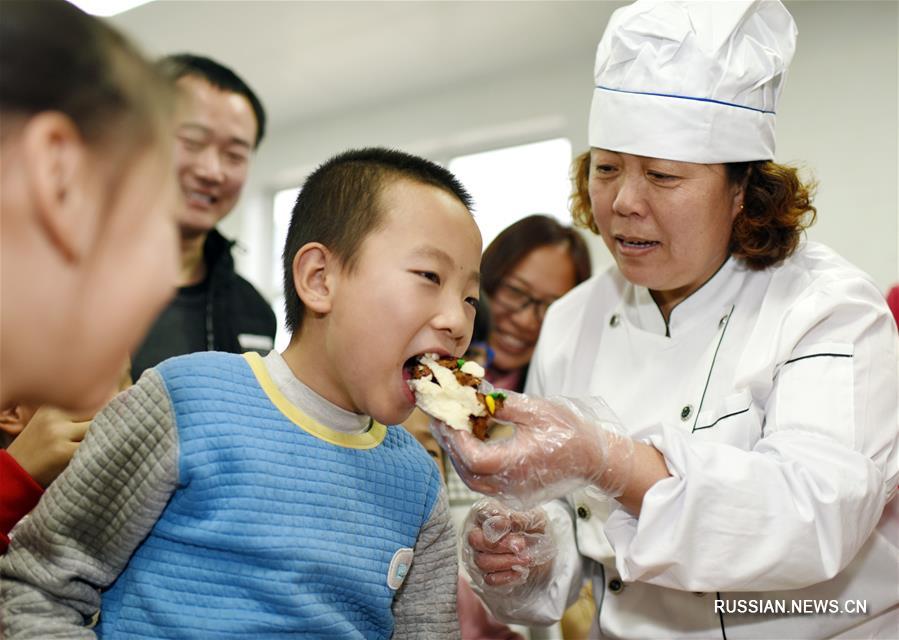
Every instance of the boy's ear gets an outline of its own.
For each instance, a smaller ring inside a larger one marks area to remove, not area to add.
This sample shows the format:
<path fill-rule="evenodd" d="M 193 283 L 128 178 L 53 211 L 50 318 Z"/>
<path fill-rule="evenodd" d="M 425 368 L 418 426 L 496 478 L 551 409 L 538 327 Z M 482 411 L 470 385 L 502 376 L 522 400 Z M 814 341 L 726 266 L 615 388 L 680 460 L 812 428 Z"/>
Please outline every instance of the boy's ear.
<path fill-rule="evenodd" d="M 332 283 L 329 276 L 331 272 L 335 258 L 325 245 L 315 242 L 311 242 L 302 246 L 294 257 L 292 268 L 294 288 L 306 308 L 314 313 L 325 314 L 331 310 L 332 302 Z"/>
<path fill-rule="evenodd" d="M 70 262 L 79 262 L 90 250 L 99 221 L 102 202 L 92 202 L 87 188 L 89 172 L 87 147 L 73 121 L 67 115 L 57 112 L 42 112 L 30 118 L 22 132 L 22 158 L 39 223 L 54 247 Z M 96 199 L 101 194 L 93 194 Z"/>

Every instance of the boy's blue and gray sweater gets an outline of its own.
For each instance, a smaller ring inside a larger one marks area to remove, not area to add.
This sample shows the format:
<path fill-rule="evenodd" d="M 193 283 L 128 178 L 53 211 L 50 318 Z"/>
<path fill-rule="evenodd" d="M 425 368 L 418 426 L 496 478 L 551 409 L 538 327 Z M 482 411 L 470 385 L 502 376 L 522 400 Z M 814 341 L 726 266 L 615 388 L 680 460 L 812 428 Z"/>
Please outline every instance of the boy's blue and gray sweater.
<path fill-rule="evenodd" d="M 98 602 L 93 587 L 105 588 L 97 634 L 112 638 L 221 637 L 254 635 L 258 637 L 384 638 L 410 636 L 453 637 L 458 634 L 455 607 L 456 573 L 455 546 L 438 469 L 405 429 L 374 424 L 366 432 L 349 434 L 333 430 L 309 417 L 273 380 L 266 365 L 273 357 L 204 353 L 171 359 L 143 376 L 136 386 L 116 399 L 98 416 L 71 469 L 54 484 L 43 504 L 15 537 L 21 546 L 7 558 L 7 571 L 17 579 L 6 583 L 6 637 L 15 638 L 26 629 L 58 632 L 62 620 L 77 622 Z M 28 567 L 27 556 L 49 548 L 53 549 L 42 568 Z"/>

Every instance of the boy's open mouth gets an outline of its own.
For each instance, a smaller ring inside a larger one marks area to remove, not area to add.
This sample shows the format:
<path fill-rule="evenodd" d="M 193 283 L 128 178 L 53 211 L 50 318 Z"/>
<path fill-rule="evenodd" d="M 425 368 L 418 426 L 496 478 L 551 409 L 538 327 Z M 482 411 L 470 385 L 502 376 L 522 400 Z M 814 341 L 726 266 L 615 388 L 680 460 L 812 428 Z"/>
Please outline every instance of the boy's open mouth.
<path fill-rule="evenodd" d="M 418 363 L 419 356 L 413 356 L 406 360 L 402 368 L 402 374 L 404 383 L 412 378 L 412 372 L 414 368 Z"/>
<path fill-rule="evenodd" d="M 411 357 L 406 360 L 403 366 L 403 379 L 405 383 L 411 379 L 430 376 L 431 372 L 426 366 L 421 364 L 421 359 L 426 357 L 434 360 L 438 360 L 442 358 L 450 358 L 449 354 L 441 354 L 434 352 L 425 352 Z"/>

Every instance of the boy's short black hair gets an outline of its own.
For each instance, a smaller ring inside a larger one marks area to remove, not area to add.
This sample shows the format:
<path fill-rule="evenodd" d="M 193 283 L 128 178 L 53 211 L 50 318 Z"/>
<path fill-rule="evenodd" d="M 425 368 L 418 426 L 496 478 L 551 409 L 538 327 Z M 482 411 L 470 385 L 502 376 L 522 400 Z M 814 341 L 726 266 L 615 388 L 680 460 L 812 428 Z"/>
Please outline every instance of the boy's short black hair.
<path fill-rule="evenodd" d="M 234 71 L 218 62 L 207 57 L 186 53 L 167 55 L 159 61 L 159 66 L 173 83 L 183 77 L 190 76 L 201 78 L 216 88 L 244 96 L 249 102 L 254 113 L 257 125 L 257 132 L 254 147 L 258 147 L 265 134 L 266 126 L 266 112 L 261 102 L 253 91 Z"/>
<path fill-rule="evenodd" d="M 470 212 L 472 205 L 471 196 L 451 172 L 432 161 L 396 150 L 376 147 L 350 150 L 333 157 L 318 167 L 305 181 L 294 205 L 282 258 L 283 264 L 286 322 L 288 330 L 293 333 L 301 326 L 305 308 L 295 289 L 293 279 L 293 260 L 300 248 L 310 242 L 318 242 L 324 245 L 342 262 L 345 269 L 352 270 L 359 248 L 366 237 L 379 228 L 382 220 L 379 198 L 384 187 L 392 181 L 403 178 L 437 187 L 455 196 Z"/>

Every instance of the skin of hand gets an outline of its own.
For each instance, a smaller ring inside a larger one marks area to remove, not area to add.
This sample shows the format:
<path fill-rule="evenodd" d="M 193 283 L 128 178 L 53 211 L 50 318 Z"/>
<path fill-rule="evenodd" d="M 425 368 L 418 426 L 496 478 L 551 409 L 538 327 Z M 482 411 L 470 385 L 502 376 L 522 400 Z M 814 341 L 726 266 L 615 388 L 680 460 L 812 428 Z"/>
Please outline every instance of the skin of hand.
<path fill-rule="evenodd" d="M 27 425 L 6 450 L 30 476 L 43 487 L 47 487 L 68 464 L 84 436 L 90 424 L 90 417 L 86 420 L 77 420 L 65 412 L 49 407 L 41 407 L 34 415 Z"/>
<path fill-rule="evenodd" d="M 590 485 L 615 498 L 632 513 L 639 514 L 644 494 L 656 482 L 670 475 L 661 455 L 653 446 L 633 441 L 615 430 L 617 420 L 611 410 L 597 399 L 581 401 L 565 399 L 546 399 L 507 392 L 508 398 L 496 418 L 515 425 L 514 435 L 502 440 L 482 442 L 469 434 L 440 424 L 434 425 L 438 438 L 463 480 L 474 490 L 499 497 L 506 503 L 525 509 Z"/>
<path fill-rule="evenodd" d="M 16 435 L 6 450 L 33 479 L 45 488 L 65 469 L 83 439 L 95 412 L 91 412 L 75 415 L 44 405 L 33 412 L 25 427 Z M 115 387 L 109 390 L 107 397 L 102 401 L 101 408 L 118 393 L 132 386 L 130 371 L 130 359 L 124 364 Z M 20 405 L 19 410 L 26 408 Z"/>
<path fill-rule="evenodd" d="M 487 498 L 481 500 L 473 506 L 464 526 L 466 544 L 463 548 L 463 557 L 472 578 L 483 586 L 494 588 L 508 587 L 510 591 L 528 583 L 535 584 L 551 573 L 552 561 L 556 554 L 556 545 L 548 533 L 546 514 L 542 508 L 521 512 L 511 510 L 495 500 Z"/>

